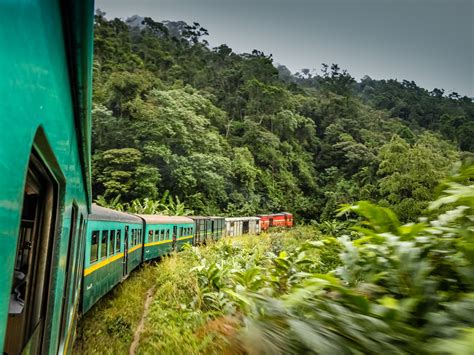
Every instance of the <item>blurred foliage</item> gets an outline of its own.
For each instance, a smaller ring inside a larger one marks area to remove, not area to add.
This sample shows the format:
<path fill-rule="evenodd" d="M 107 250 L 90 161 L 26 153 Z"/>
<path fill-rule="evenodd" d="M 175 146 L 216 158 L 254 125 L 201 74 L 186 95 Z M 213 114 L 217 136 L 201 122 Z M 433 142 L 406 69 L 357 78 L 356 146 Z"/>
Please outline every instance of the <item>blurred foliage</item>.
<path fill-rule="evenodd" d="M 460 159 L 459 149 L 464 150 L 463 157 L 472 152 L 474 103 L 456 94 L 446 95 L 438 88 L 429 93 L 412 82 L 378 81 L 366 77 L 359 82 L 336 64 L 322 66 L 322 72 L 306 69 L 294 76 L 282 67 L 275 68 L 272 57 L 257 50 L 237 55 L 226 44 L 211 49 L 204 38 L 209 32 L 199 24 L 184 25 L 178 35 L 164 24 L 145 17 L 142 27 L 130 27 L 120 19 L 108 20 L 99 13 L 95 20 L 95 39 L 93 127 L 93 193 L 110 201 L 120 194 L 122 202 L 130 204 L 134 199 L 158 201 L 165 190 L 198 214 L 254 215 L 258 213 L 288 210 L 301 219 L 321 221 L 332 220 L 340 204 L 368 200 L 393 208 L 402 221 L 414 221 L 433 198 L 432 187 L 449 173 L 453 164 Z"/>
<path fill-rule="evenodd" d="M 226 239 L 201 247 L 188 247 L 182 252 L 165 259 L 153 268 L 154 278 L 147 279 L 148 287 L 156 287 L 156 292 L 139 346 L 138 352 L 191 353 L 283 354 L 381 353 L 452 354 L 468 354 L 473 345 L 474 279 L 474 166 L 461 166 L 452 177 L 443 181 L 436 191 L 436 198 L 426 206 L 426 214 L 414 223 L 403 223 L 390 208 L 366 202 L 342 206 L 337 213 L 347 222 L 332 221 L 319 224 L 321 231 L 313 225 L 301 226 L 288 230 L 275 229 L 268 234 Z M 104 340 L 112 336 L 126 337 L 129 327 L 133 330 L 137 323 L 117 314 L 115 308 L 101 316 L 108 320 L 98 328 L 105 330 L 98 335 Z M 90 329 L 92 320 L 100 316 L 92 312 L 82 329 Z M 140 313 L 142 305 L 136 304 L 126 312 Z M 102 310 L 107 299 L 95 306 Z M 87 343 L 87 338 L 82 338 L 82 344 Z"/>

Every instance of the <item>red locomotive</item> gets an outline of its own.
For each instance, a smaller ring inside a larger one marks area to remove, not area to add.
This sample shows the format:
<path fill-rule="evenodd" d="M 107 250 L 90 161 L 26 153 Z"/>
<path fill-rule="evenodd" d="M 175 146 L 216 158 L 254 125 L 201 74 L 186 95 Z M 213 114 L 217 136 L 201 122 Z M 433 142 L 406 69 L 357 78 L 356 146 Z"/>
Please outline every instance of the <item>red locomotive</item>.
<path fill-rule="evenodd" d="M 261 231 L 266 231 L 271 227 L 277 226 L 286 227 L 292 227 L 293 225 L 293 216 L 291 213 L 283 212 L 281 213 L 262 215 L 257 215 L 260 219 Z"/>

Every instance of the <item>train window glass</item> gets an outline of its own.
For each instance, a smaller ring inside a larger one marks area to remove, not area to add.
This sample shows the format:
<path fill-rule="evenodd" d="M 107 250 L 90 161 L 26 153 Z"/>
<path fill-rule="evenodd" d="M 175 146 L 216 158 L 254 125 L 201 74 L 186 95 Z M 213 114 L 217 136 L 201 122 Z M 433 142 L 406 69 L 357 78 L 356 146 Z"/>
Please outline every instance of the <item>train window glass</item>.
<path fill-rule="evenodd" d="M 108 233 L 109 235 L 108 231 L 105 230 L 103 231 L 102 232 L 101 244 L 100 249 L 100 257 L 101 259 L 107 256 L 107 249 Z"/>
<path fill-rule="evenodd" d="M 149 230 L 148 235 L 148 242 L 153 242 L 154 240 L 154 232 L 153 230 Z"/>
<path fill-rule="evenodd" d="M 158 229 L 154 231 L 154 241 L 158 241 L 160 240 L 159 236 L 160 230 L 159 231 Z"/>
<path fill-rule="evenodd" d="M 170 231 L 168 230 L 166 230 L 166 240 L 169 240 L 170 238 Z"/>
<path fill-rule="evenodd" d="M 98 254 L 99 236 L 100 232 L 98 231 L 94 231 L 92 232 L 91 241 L 90 258 L 90 262 L 92 263 L 97 261 L 98 259 Z"/>
<path fill-rule="evenodd" d="M 116 233 L 116 241 L 115 248 L 117 253 L 120 252 L 121 242 L 121 230 L 117 230 Z"/>
<path fill-rule="evenodd" d="M 111 230 L 110 232 L 109 239 L 109 252 L 108 254 L 109 256 L 114 254 L 115 252 L 114 243 L 115 245 L 115 230 Z"/>
<path fill-rule="evenodd" d="M 131 237 L 132 241 L 131 239 L 132 246 L 135 246 L 136 244 L 136 230 L 134 229 L 132 229 L 131 233 L 132 235 L 132 239 Z"/>

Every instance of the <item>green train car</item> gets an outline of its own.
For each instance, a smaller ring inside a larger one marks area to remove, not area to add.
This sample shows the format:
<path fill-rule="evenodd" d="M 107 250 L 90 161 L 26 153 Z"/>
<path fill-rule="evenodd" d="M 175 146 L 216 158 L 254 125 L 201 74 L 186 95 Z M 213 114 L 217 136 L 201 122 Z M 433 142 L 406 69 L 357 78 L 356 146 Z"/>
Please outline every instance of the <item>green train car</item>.
<path fill-rule="evenodd" d="M 128 276 L 130 272 L 142 263 L 142 248 L 143 242 L 142 219 L 130 214 L 116 211 L 92 204 L 92 212 L 89 216 L 86 235 L 83 296 L 82 313 L 87 312 L 95 303 L 115 286 Z"/>
<path fill-rule="evenodd" d="M 139 215 L 143 220 L 143 226 L 145 237 L 144 261 L 160 257 L 169 253 L 174 250 L 181 250 L 185 243 L 193 244 L 194 226 L 193 220 L 189 218 L 176 216 L 174 217 L 169 216 L 147 215 Z"/>
<path fill-rule="evenodd" d="M 83 265 L 85 225 L 90 206 L 90 124 L 93 27 L 93 1 L 43 0 L 16 1 L 0 0 L 0 128 L 0 257 L 4 268 L 0 278 L 0 344 L 4 354 L 68 353 L 72 345 L 78 310 Z"/>

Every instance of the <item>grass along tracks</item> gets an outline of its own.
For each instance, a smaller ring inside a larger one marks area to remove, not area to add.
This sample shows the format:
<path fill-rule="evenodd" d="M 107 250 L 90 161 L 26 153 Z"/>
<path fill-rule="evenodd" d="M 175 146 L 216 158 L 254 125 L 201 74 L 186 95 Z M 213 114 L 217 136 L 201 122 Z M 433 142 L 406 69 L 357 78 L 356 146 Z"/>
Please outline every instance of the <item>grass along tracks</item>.
<path fill-rule="evenodd" d="M 85 353 L 127 353 L 142 315 L 147 291 L 152 288 L 156 290 L 147 310 L 135 353 L 196 354 L 291 354 L 376 353 L 461 354 L 470 353 L 474 342 L 474 281 L 473 244 L 474 186 L 451 181 L 441 193 L 439 199 L 430 204 L 428 216 L 415 223 L 402 225 L 395 214 L 386 208 L 364 202 L 342 208 L 340 213 L 356 213 L 361 217 L 352 234 L 336 238 L 323 235 L 312 227 L 302 227 L 254 237 L 228 238 L 207 246 L 187 249 L 155 264 L 145 266 L 98 304 L 82 321 L 76 349 Z"/>
<path fill-rule="evenodd" d="M 210 245 L 191 248 L 164 258 L 158 262 L 145 265 L 133 273 L 129 278 L 101 300 L 84 316 L 80 323 L 75 348 L 76 353 L 91 354 L 95 353 L 106 354 L 128 353 L 141 320 L 143 321 L 139 336 L 133 347 L 134 353 L 161 353 L 186 354 L 238 352 L 241 346 L 240 329 L 243 324 L 241 316 L 239 294 L 232 290 L 237 278 L 251 289 L 262 286 L 265 278 L 270 280 L 270 274 L 263 277 L 263 273 L 282 273 L 281 267 L 273 260 L 292 252 L 305 243 L 322 239 L 321 234 L 311 227 L 298 227 L 292 230 L 274 232 L 257 236 L 247 236 L 236 238 L 226 238 Z M 330 271 L 338 261 L 336 248 L 322 255 L 320 251 L 313 250 L 314 266 L 321 272 Z M 142 320 L 149 290 L 153 290 L 145 316 Z M 274 287 L 285 288 L 283 279 L 276 283 L 274 274 Z"/>

